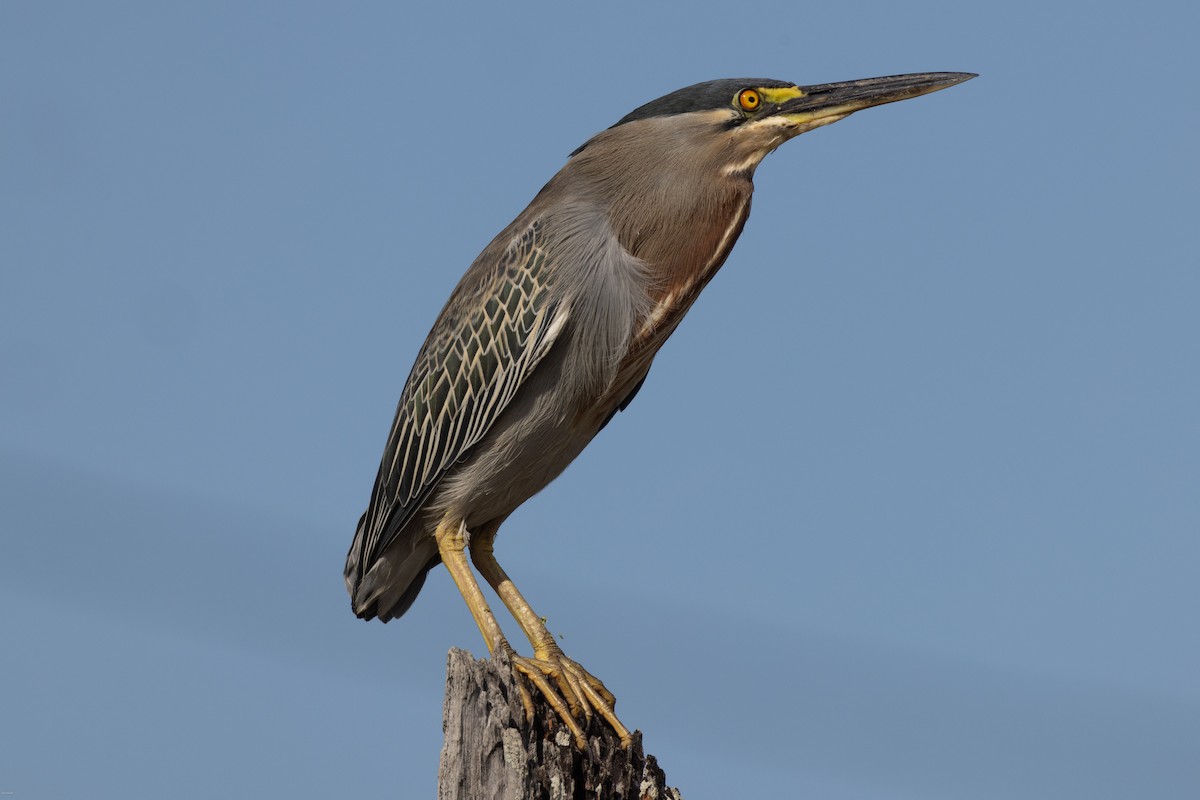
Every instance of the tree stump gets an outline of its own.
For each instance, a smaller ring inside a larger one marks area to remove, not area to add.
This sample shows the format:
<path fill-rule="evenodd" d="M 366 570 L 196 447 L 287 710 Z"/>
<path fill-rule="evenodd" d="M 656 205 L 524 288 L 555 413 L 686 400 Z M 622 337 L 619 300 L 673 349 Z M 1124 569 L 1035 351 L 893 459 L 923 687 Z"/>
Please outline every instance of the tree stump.
<path fill-rule="evenodd" d="M 666 786 L 665 776 L 653 756 L 643 754 L 641 732 L 634 731 L 632 747 L 624 750 L 614 732 L 597 717 L 585 731 L 588 745 L 582 753 L 575 747 L 570 733 L 535 690 L 535 719 L 528 725 L 507 658 L 476 660 L 468 652 L 454 648 L 448 653 L 447 680 L 444 710 L 444 740 L 439 771 L 438 800 L 664 800 L 683 800 L 677 790 Z"/>

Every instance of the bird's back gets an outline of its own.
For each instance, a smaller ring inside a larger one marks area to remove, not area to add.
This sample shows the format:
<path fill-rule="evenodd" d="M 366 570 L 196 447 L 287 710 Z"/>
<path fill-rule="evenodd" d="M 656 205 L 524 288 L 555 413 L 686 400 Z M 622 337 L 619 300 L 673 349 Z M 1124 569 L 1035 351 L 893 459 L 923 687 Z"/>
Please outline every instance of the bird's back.
<path fill-rule="evenodd" d="M 398 617 L 414 599 L 426 571 L 439 562 L 430 537 L 437 520 L 450 509 L 474 525 L 505 515 L 552 480 L 596 433 L 586 414 L 611 386 L 639 319 L 646 317 L 648 304 L 644 268 L 620 246 L 602 213 L 584 199 L 554 197 L 552 185 L 480 255 L 456 287 L 422 347 L 402 393 L 368 507 L 359 524 L 346 564 L 346 582 L 359 616 Z"/>
<path fill-rule="evenodd" d="M 722 263 L 744 225 L 752 187 L 747 177 L 727 176 L 717 187 L 691 163 L 649 152 L 645 161 L 658 167 L 639 171 L 635 180 L 614 180 L 609 154 L 642 146 L 636 131 L 616 129 L 599 135 L 544 188 L 530 206 L 484 250 L 456 287 L 420 351 L 401 397 L 367 512 L 361 520 L 346 563 L 346 582 L 359 616 L 397 617 L 412 603 L 427 571 L 439 562 L 431 536 L 439 520 L 451 512 L 469 527 L 497 522 L 556 477 L 639 386 L 659 348 Z M 678 231 L 651 223 L 661 218 L 702 231 L 680 249 Z M 656 195 L 645 184 L 671 189 L 673 208 L 657 210 L 646 203 Z M 636 192 L 642 200 L 634 203 L 611 197 L 611 189 Z"/>

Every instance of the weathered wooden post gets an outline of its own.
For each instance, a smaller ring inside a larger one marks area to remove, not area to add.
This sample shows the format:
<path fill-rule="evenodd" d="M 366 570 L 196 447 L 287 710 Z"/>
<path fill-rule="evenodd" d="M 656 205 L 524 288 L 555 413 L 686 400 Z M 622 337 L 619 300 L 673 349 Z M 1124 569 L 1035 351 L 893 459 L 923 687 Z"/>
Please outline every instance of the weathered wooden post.
<path fill-rule="evenodd" d="M 536 712 L 532 726 L 527 723 L 507 660 L 476 660 L 466 651 L 453 649 L 449 652 L 444 713 L 444 740 L 439 771 L 439 800 L 668 800 L 682 800 L 678 791 L 666 786 L 665 776 L 653 756 L 643 755 L 640 731 L 633 734 L 633 746 L 624 750 L 612 730 L 597 718 L 587 731 L 587 750 L 579 751 L 551 708 L 534 692 Z"/>

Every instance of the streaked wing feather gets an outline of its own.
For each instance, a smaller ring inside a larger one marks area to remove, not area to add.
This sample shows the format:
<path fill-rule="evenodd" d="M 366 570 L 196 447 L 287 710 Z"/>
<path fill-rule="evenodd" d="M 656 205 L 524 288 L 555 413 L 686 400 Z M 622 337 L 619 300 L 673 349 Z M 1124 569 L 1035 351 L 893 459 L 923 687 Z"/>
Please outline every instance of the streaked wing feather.
<path fill-rule="evenodd" d="M 550 269 L 543 246 L 540 224 L 534 221 L 513 244 L 478 292 L 452 297 L 421 349 L 400 399 L 367 514 L 368 528 L 357 565 L 361 575 L 368 571 L 454 463 L 464 458 L 487 432 L 552 345 L 563 324 L 566 311 L 551 300 L 547 280 Z"/>

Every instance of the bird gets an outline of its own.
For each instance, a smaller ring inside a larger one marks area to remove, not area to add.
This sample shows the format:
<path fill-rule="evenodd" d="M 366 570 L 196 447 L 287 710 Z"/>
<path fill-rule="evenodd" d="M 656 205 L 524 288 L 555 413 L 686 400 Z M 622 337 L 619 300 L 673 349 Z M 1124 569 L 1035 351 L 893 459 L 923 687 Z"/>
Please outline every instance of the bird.
<path fill-rule="evenodd" d="M 454 288 L 418 353 L 400 397 L 366 511 L 360 516 L 343 574 L 356 616 L 388 622 L 409 610 L 433 567 L 444 563 L 493 655 L 504 652 L 515 673 L 527 719 L 535 714 L 530 686 L 542 695 L 582 750 L 585 728 L 598 713 L 627 747 L 632 736 L 614 713 L 615 697 L 601 681 L 568 656 L 495 558 L 494 543 L 501 524 L 515 509 L 554 480 L 639 392 L 658 351 L 725 261 L 748 220 L 755 172 L 763 158 L 788 140 L 867 108 L 928 94 L 977 77 L 971 73 L 937 72 L 808 85 L 770 79 L 719 79 L 685 87 L 640 106 L 578 147 L 526 208 L 485 247 Z M 532 646 L 532 656 L 519 656 L 503 634 L 471 568 L 472 564 L 511 613 Z"/>

